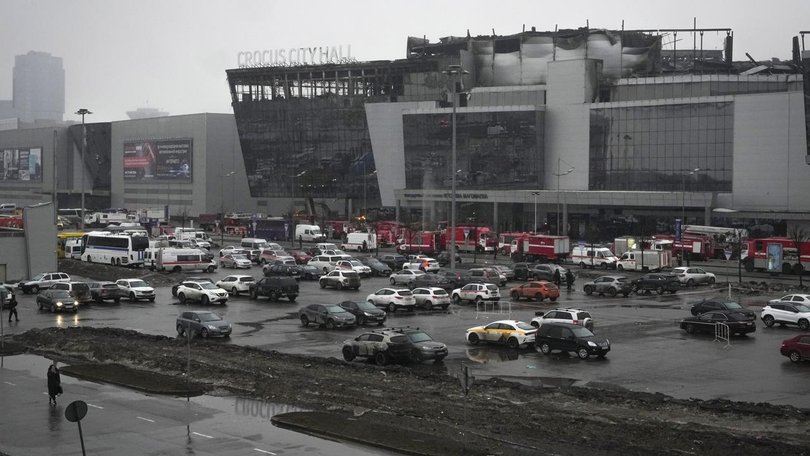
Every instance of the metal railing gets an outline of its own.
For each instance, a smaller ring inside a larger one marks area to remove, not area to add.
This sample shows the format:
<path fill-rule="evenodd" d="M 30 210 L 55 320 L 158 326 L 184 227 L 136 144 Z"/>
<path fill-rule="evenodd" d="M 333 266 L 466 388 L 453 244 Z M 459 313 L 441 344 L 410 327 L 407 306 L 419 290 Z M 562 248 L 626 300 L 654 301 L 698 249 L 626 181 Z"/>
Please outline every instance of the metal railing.
<path fill-rule="evenodd" d="M 511 301 L 499 300 L 501 301 L 482 301 L 476 302 L 476 318 L 482 315 L 511 315 Z"/>
<path fill-rule="evenodd" d="M 715 324 L 715 337 L 714 342 L 721 342 L 725 341 L 725 344 L 723 348 L 730 347 L 730 329 L 728 325 L 724 323 L 719 323 L 719 322 Z"/>

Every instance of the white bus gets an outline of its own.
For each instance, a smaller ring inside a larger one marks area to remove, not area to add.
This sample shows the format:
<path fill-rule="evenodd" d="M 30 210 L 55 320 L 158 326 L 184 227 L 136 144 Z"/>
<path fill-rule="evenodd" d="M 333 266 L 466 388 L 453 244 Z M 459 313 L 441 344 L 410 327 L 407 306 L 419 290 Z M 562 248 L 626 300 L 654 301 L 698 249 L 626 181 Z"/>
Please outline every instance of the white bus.
<path fill-rule="evenodd" d="M 144 252 L 149 246 L 148 236 L 134 236 L 113 234 L 108 231 L 94 231 L 86 234 L 82 239 L 82 246 L 81 261 L 92 262 L 121 266 L 142 266 L 144 262 Z"/>

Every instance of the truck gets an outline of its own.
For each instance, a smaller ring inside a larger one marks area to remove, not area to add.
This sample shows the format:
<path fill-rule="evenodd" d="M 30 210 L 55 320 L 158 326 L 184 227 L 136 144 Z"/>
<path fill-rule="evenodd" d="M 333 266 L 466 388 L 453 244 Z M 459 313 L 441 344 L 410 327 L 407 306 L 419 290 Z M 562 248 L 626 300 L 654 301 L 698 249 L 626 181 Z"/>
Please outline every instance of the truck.
<path fill-rule="evenodd" d="M 179 227 L 174 230 L 175 239 L 180 240 L 193 240 L 197 246 L 200 246 L 206 248 L 210 248 L 214 243 L 208 234 L 204 231 L 197 228 L 185 228 Z"/>
<path fill-rule="evenodd" d="M 98 228 L 101 227 L 105 227 L 111 224 L 117 224 L 131 222 L 139 222 L 139 217 L 135 214 L 129 214 L 125 212 L 94 212 L 92 213 L 85 214 L 84 220 L 85 226 Z"/>
<path fill-rule="evenodd" d="M 377 248 L 377 238 L 375 233 L 371 232 L 353 232 L 346 235 L 346 240 L 342 245 L 342 249 L 348 251 L 353 250 L 355 251 L 366 252 Z"/>
<path fill-rule="evenodd" d="M 500 254 L 507 255 L 511 255 L 516 250 L 517 244 L 512 242 L 517 239 L 520 240 L 529 236 L 530 232 L 504 232 L 499 234 L 498 239 L 498 250 Z"/>
<path fill-rule="evenodd" d="M 275 302 L 284 296 L 291 302 L 295 301 L 299 293 L 299 285 L 295 278 L 283 276 L 270 276 L 261 279 L 255 282 L 250 282 L 249 287 L 249 298 L 254 300 L 261 296 L 267 296 L 271 302 Z"/>
<path fill-rule="evenodd" d="M 742 245 L 743 250 L 747 249 L 747 254 L 742 261 L 743 266 L 747 272 L 758 271 L 774 271 L 786 274 L 798 274 L 810 267 L 810 241 L 802 242 L 797 247 L 795 242 L 789 237 L 769 237 L 767 238 L 750 239 Z M 781 258 L 778 257 L 781 252 Z"/>
<path fill-rule="evenodd" d="M 490 227 L 482 226 L 468 226 L 460 225 L 456 227 L 456 235 L 455 240 L 457 251 L 464 252 L 492 252 L 498 247 L 498 239 Z M 448 226 L 442 230 L 442 246 L 449 251 L 452 243 L 452 229 Z"/>
<path fill-rule="evenodd" d="M 672 247 L 673 255 L 691 260 L 702 261 L 715 257 L 715 245 L 712 237 L 708 235 L 697 233 L 682 233 L 682 240 L 673 234 L 658 234 L 654 236 L 655 245 L 659 245 L 659 241 L 671 241 Z"/>
<path fill-rule="evenodd" d="M 622 254 L 617 263 L 617 270 L 622 271 L 626 270 L 637 271 L 658 271 L 671 266 L 672 260 L 672 252 L 668 250 L 628 250 Z"/>
<path fill-rule="evenodd" d="M 578 265 L 583 268 L 588 268 L 615 269 L 619 259 L 609 248 L 590 245 L 579 245 L 574 247 L 571 253 L 570 258 L 573 263 Z"/>
<path fill-rule="evenodd" d="M 377 244 L 383 247 L 395 245 L 398 238 L 400 237 L 401 233 L 405 228 L 404 224 L 396 221 L 379 221 L 374 224 L 374 228 L 377 238 Z"/>
<path fill-rule="evenodd" d="M 275 217 L 271 218 L 255 219 L 256 227 L 253 236 L 258 238 L 262 238 L 271 241 L 287 241 L 292 239 L 292 228 L 294 224 L 292 220 L 279 217 Z"/>
<path fill-rule="evenodd" d="M 562 236 L 535 234 L 527 235 L 529 236 L 514 239 L 515 249 L 512 255 L 513 261 L 518 262 L 524 261 L 529 262 L 537 261 L 544 262 L 559 262 L 567 258 L 570 253 L 570 239 L 566 236 Z"/>
<path fill-rule="evenodd" d="M 432 254 L 439 252 L 440 250 L 442 238 L 441 232 L 435 231 L 419 231 L 411 232 L 407 230 L 403 233 L 405 241 L 396 246 L 396 251 L 401 254 L 417 253 Z"/>

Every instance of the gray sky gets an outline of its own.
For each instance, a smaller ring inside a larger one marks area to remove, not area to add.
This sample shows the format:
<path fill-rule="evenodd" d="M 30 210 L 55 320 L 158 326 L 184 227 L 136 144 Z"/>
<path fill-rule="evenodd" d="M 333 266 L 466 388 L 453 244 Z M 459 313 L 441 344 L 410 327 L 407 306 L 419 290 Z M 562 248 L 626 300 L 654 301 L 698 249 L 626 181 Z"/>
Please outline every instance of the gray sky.
<path fill-rule="evenodd" d="M 34 50 L 62 57 L 66 76 L 66 120 L 80 118 L 72 113 L 84 106 L 95 113 L 87 121 L 110 121 L 127 119 L 126 111 L 145 106 L 162 109 L 174 115 L 203 112 L 232 113 L 225 70 L 237 67 L 237 53 L 244 51 L 351 45 L 352 56 L 359 60 L 387 60 L 404 58 L 407 36 L 425 36 L 433 43 L 441 37 L 490 34 L 509 35 L 534 26 L 541 31 L 583 27 L 619 29 L 624 19 L 626 29 L 691 28 L 695 17 L 699 28 L 731 28 L 734 32 L 734 60 L 745 60 L 745 51 L 758 60 L 790 57 L 792 36 L 810 28 L 810 0 L 753 1 L 684 0 L 671 2 L 614 0 L 558 1 L 535 0 L 515 1 L 367 0 L 341 2 L 318 0 L 300 2 L 261 0 L 2 0 L 0 19 L 0 99 L 11 99 L 14 56 Z M 721 49 L 723 36 L 711 32 L 704 35 L 704 49 Z M 679 34 L 678 48 L 692 48 L 692 34 Z"/>

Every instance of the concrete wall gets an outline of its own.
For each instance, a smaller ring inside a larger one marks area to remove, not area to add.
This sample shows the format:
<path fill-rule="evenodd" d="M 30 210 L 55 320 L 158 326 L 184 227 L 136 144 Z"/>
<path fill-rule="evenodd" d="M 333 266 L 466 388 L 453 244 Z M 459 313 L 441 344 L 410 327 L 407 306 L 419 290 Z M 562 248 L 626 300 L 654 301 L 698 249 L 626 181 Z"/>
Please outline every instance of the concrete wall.
<path fill-rule="evenodd" d="M 6 181 L 0 180 L 0 203 L 10 202 L 15 203 L 20 207 L 46 201 L 51 201 L 51 194 L 53 187 L 55 169 L 64 170 L 67 163 L 67 157 L 61 151 L 65 151 L 66 131 L 65 127 L 51 127 L 45 128 L 14 130 L 3 131 L 0 135 L 0 152 L 4 149 L 17 149 L 40 148 L 42 152 L 42 181 Z M 66 181 L 67 174 L 63 172 L 58 172 L 61 181 Z M 56 148 L 54 148 L 54 132 L 56 132 Z M 59 187 L 65 188 L 60 182 Z M 57 161 L 55 166 L 54 162 L 55 156 Z"/>
<path fill-rule="evenodd" d="M 54 207 L 50 202 L 24 208 L 24 215 L 25 231 L 13 233 L 3 231 L 0 237 L 0 282 L 14 282 L 30 278 L 41 272 L 57 271 L 56 236 L 56 227 L 54 223 Z"/>

